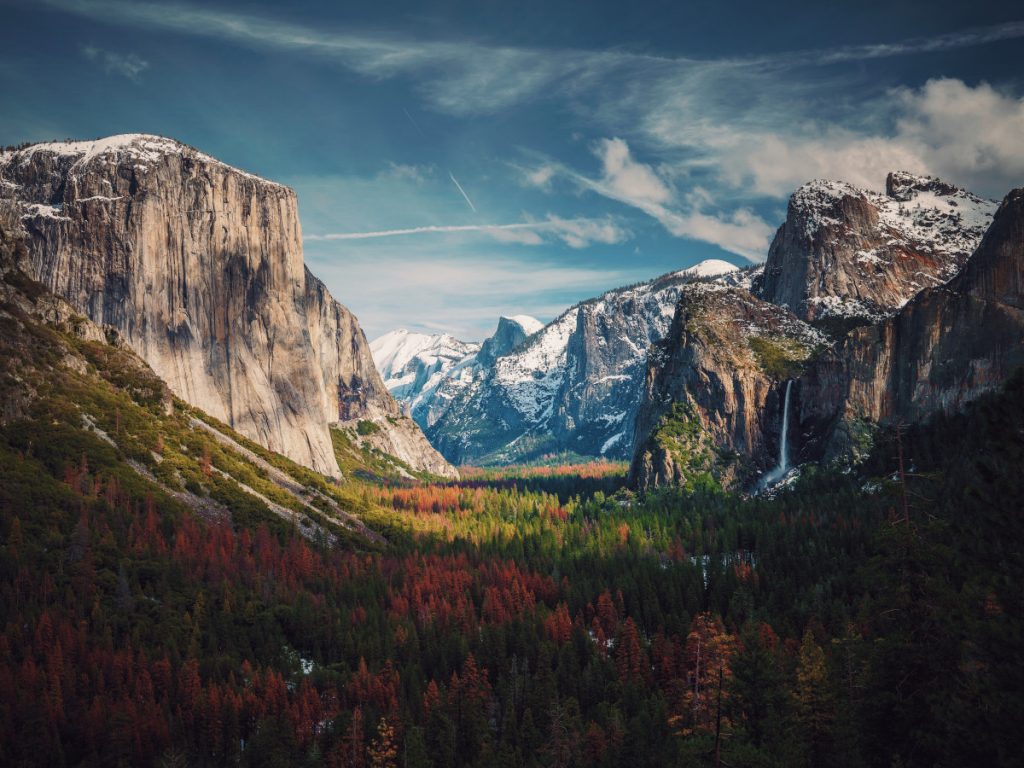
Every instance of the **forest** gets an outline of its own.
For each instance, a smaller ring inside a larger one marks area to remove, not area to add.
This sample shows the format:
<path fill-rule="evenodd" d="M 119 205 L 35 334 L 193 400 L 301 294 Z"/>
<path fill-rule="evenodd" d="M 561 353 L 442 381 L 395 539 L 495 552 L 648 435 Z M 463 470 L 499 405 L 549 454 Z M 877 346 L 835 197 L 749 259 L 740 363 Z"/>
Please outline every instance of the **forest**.
<path fill-rule="evenodd" d="M 555 468 L 469 469 L 459 483 L 352 479 L 341 496 L 378 537 L 371 540 L 325 526 L 313 532 L 226 495 L 217 478 L 239 470 L 228 453 L 170 430 L 183 406 L 148 433 L 142 417 L 158 408 L 127 396 L 108 380 L 104 430 L 146 442 L 200 494 L 220 495 L 233 515 L 203 515 L 144 481 L 126 465 L 125 451 L 93 431 L 70 431 L 39 417 L 11 422 L 0 431 L 0 764 L 11 766 L 351 766 L 358 768 L 478 766 L 914 766 L 1019 765 L 1019 726 L 1024 720 L 1024 526 L 1024 374 L 957 415 L 878 434 L 870 457 L 859 468 L 805 467 L 798 481 L 767 498 L 723 493 L 711 487 L 636 495 L 625 488 L 625 466 L 598 462 Z"/>

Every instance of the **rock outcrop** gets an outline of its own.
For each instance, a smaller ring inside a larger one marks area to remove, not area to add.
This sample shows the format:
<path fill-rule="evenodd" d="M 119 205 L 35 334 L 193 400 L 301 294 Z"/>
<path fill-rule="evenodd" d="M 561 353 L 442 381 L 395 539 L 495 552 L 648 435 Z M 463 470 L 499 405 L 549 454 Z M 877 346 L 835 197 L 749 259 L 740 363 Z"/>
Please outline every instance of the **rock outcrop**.
<path fill-rule="evenodd" d="M 651 352 L 633 441 L 636 446 L 630 471 L 631 484 L 643 488 L 670 485 L 690 487 L 709 483 L 727 487 L 747 485 L 774 465 L 782 432 L 783 394 L 786 382 L 796 377 L 804 364 L 822 343 L 824 337 L 784 308 L 762 301 L 743 289 L 710 282 L 684 287 L 669 333 Z"/>
<path fill-rule="evenodd" d="M 130 134 L 91 142 L 55 142 L 0 154 L 0 195 L 21 205 L 32 276 L 93 321 L 116 331 L 178 395 L 263 445 L 327 475 L 339 474 L 327 423 L 350 418 L 374 419 L 385 433 L 395 427 L 387 417 L 399 411 L 378 377 L 358 323 L 305 269 L 295 193 L 288 188 L 240 171 L 170 139 Z M 417 468 L 447 468 L 426 442 L 403 426 L 395 442 L 407 448 L 403 459 Z"/>
<path fill-rule="evenodd" d="M 980 241 L 991 220 L 996 204 L 936 179 L 899 172 L 889 174 L 883 196 L 839 182 L 815 181 L 802 186 L 790 199 L 786 220 L 775 235 L 762 276 L 754 287 L 759 297 L 789 308 L 803 319 L 850 318 L 874 323 L 896 311 L 921 290 L 944 283 L 957 272 Z"/>
<path fill-rule="evenodd" d="M 542 328 L 543 324 L 531 317 L 521 315 L 514 317 L 500 317 L 495 332 L 483 342 L 476 356 L 476 362 L 484 367 L 493 365 L 497 359 L 510 353 L 519 347 L 528 337 Z"/>
<path fill-rule="evenodd" d="M 804 459 L 830 458 L 855 452 L 873 423 L 916 422 L 938 411 L 953 412 L 981 394 L 999 387 L 1024 361 L 1024 189 L 1016 189 L 1004 199 L 980 245 L 959 274 L 943 286 L 922 291 L 896 315 L 875 326 L 858 329 L 809 368 L 800 383 L 800 431 L 816 437 L 803 446 Z"/>

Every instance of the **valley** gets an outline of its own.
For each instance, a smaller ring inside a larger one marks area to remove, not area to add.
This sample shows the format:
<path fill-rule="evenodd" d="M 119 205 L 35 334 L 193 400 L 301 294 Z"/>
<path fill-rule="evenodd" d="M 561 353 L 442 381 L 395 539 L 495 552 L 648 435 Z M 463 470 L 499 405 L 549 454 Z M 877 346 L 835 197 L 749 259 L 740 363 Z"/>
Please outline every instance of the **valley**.
<path fill-rule="evenodd" d="M 797 190 L 763 268 L 709 261 L 578 303 L 546 324 L 520 313 L 501 318 L 483 343 L 397 330 L 368 343 L 356 319 L 304 265 L 293 193 L 165 138 L 132 135 L 90 142 L 47 143 L 0 154 L 0 394 L 0 762 L 5 765 L 274 766 L 962 765 L 1014 763 L 1021 706 L 1021 472 L 1024 448 L 1024 192 L 1013 190 L 997 205 L 934 179 L 892 173 L 885 195 L 815 181 Z"/>

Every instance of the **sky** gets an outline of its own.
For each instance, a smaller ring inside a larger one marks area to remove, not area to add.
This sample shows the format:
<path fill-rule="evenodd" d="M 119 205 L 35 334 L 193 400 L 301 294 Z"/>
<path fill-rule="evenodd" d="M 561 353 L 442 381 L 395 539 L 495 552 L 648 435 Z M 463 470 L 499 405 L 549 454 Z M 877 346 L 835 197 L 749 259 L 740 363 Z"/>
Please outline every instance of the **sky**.
<path fill-rule="evenodd" d="M 792 191 L 809 179 L 830 177 L 880 191 L 890 169 L 932 174 L 996 200 L 1024 182 L 1024 11 L 1018 2 L 727 2 L 707 0 L 516 0 L 446 0 L 442 2 L 135 2 L 131 0 L 0 0 L 0 144 L 142 132 L 177 138 L 233 165 L 293 187 L 298 195 L 306 261 L 337 298 L 355 312 L 370 339 L 398 327 L 480 340 L 490 334 L 500 314 L 529 314 L 547 322 L 576 301 L 714 257 L 742 266 L 763 261 Z"/>

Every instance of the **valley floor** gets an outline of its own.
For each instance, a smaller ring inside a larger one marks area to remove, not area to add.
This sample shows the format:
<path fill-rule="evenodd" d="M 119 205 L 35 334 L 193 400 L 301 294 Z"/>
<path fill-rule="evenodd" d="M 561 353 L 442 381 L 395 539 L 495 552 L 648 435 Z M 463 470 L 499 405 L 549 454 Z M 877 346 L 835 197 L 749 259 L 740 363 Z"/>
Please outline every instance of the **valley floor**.
<path fill-rule="evenodd" d="M 335 446 L 346 481 L 338 486 L 254 445 L 177 401 L 110 348 L 40 327 L 34 369 L 52 373 L 33 382 L 35 399 L 0 427 L 0 763 L 5 765 L 330 766 L 1013 765 L 1017 760 L 1024 685 L 1024 530 L 1018 517 L 1024 505 L 1024 376 L 972 406 L 967 414 L 878 439 L 870 459 L 855 472 L 807 469 L 796 486 L 771 499 L 746 498 L 707 488 L 633 496 L 620 463 L 468 471 L 460 482 L 413 480 L 350 434 L 336 433 Z"/>

